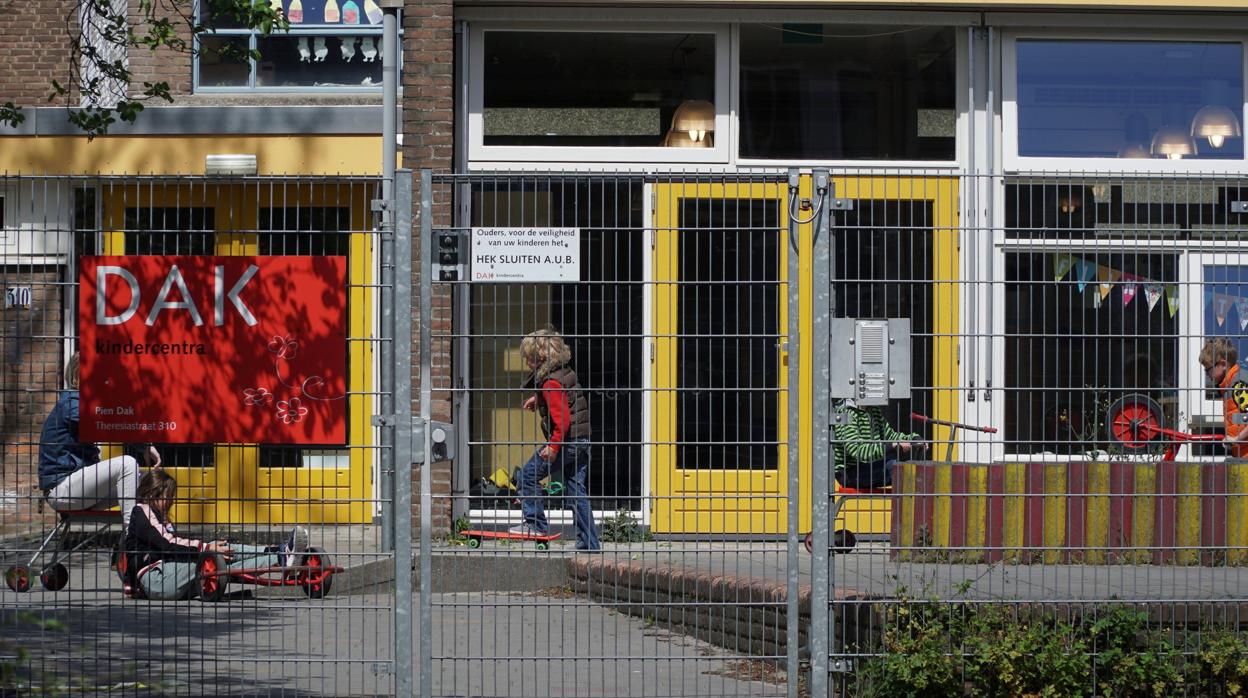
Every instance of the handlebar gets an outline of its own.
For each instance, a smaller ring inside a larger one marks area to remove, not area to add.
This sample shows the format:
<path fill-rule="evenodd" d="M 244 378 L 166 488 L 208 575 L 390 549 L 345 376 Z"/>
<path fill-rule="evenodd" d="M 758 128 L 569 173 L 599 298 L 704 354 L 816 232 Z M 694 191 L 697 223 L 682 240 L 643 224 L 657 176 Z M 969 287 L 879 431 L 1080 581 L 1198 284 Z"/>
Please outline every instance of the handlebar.
<path fill-rule="evenodd" d="M 984 433 L 993 434 L 998 432 L 998 428 L 987 426 L 976 426 L 968 424 L 932 418 L 916 412 L 912 412 L 910 416 L 913 421 L 924 423 L 933 424 L 965 429 Z"/>

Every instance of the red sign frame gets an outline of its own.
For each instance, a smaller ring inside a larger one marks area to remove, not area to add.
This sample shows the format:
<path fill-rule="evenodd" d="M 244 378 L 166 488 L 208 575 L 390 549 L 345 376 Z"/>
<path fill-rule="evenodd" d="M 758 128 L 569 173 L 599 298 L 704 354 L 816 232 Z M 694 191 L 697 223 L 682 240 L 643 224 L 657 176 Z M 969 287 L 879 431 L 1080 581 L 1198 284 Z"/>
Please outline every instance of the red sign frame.
<path fill-rule="evenodd" d="M 347 435 L 347 264 L 344 256 L 89 256 L 79 259 L 79 328 L 81 363 L 80 439 L 89 442 L 345 444 Z"/>

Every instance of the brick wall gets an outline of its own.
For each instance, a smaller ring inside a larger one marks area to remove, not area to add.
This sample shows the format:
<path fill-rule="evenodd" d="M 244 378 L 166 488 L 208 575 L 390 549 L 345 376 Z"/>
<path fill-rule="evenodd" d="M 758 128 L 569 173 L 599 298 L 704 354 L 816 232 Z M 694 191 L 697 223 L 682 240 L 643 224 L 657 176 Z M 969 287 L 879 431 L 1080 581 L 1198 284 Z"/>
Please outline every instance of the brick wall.
<path fill-rule="evenodd" d="M 40 2 L 6 3 L 0 14 L 0 45 L 3 49 L 3 68 L 0 72 L 0 102 L 11 101 L 22 106 L 45 106 L 51 89 L 51 80 L 56 79 L 65 84 L 71 82 L 69 71 L 69 30 L 66 21 L 77 4 L 63 0 L 44 0 Z"/>
<path fill-rule="evenodd" d="M 37 498 L 31 490 L 37 483 L 38 440 L 43 421 L 55 402 L 62 383 L 62 333 L 61 270 L 57 268 L 0 268 L 0 287 L 29 286 L 33 295 L 31 308 L 0 308 L 0 456 L 0 514 L 5 525 L 19 524 L 34 515 Z"/>
<path fill-rule="evenodd" d="M 402 166 L 418 171 L 424 167 L 447 173 L 453 166 L 454 100 L 454 62 L 453 10 L 450 2 L 411 2 L 406 5 L 403 16 L 402 130 L 403 134 Z M 433 348 L 434 420 L 451 421 L 451 400 L 447 388 L 451 387 L 450 342 L 438 341 Z M 445 530 L 451 525 L 451 463 L 433 463 L 432 483 L 435 502 L 432 514 L 435 530 Z M 452 305 L 448 287 L 435 285 L 432 324 L 435 337 L 448 335 L 452 321 Z M 451 224 L 452 202 L 449 190 L 434 193 L 436 226 Z M 413 312 L 413 361 L 419 349 L 419 306 Z M 414 207 L 413 223 L 418 231 L 421 223 L 419 210 L 420 192 L 416 190 L 413 197 Z M 413 289 L 419 288 L 419 250 L 417 246 L 413 261 Z M 414 491 L 419 492 L 420 470 L 414 470 Z M 419 384 L 413 386 L 413 399 L 419 399 Z M 412 513 L 419 522 L 419 510 Z M 419 190 L 419 175 L 415 183 Z"/>
<path fill-rule="evenodd" d="M 167 49 L 153 51 L 142 49 L 132 49 L 129 54 L 129 66 L 132 74 L 131 93 L 141 93 L 144 82 L 168 82 L 173 95 L 188 95 L 192 93 L 193 75 L 193 56 L 189 50 L 180 52 Z M 173 23 L 173 29 L 177 37 L 187 42 L 188 47 L 192 45 L 192 36 L 185 22 L 173 17 L 169 17 Z M 135 26 L 136 32 L 145 32 L 148 28 L 137 24 L 142 17 L 137 10 L 137 3 L 131 0 L 131 21 Z M 191 2 L 187 0 L 177 0 L 176 4 L 179 12 L 191 13 Z M 150 105 L 159 106 L 166 103 L 162 100 L 154 100 Z"/>

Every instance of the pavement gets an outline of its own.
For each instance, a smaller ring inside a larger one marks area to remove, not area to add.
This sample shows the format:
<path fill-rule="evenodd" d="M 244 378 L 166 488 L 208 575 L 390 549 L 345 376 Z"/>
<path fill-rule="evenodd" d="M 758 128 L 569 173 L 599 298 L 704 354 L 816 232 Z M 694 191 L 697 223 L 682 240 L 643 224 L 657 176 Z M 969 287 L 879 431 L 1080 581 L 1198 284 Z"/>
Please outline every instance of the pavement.
<path fill-rule="evenodd" d="M 0 587 L 0 657 L 18 662 L 25 681 L 72 691 L 126 695 L 364 696 L 390 693 L 393 680 L 393 562 L 378 550 L 371 527 L 314 530 L 313 541 L 346 569 L 326 599 L 306 599 L 298 588 L 271 589 L 234 586 L 221 604 L 124 600 L 103 550 L 71 559 L 69 587 L 56 593 L 36 588 L 22 595 Z M 612 605 L 572 594 L 567 579 L 567 559 L 575 554 L 569 541 L 542 552 L 525 545 L 488 545 L 476 550 L 441 539 L 434 547 L 432 681 L 438 696 L 783 696 L 784 671 L 736 652 L 658 627 L 653 621 L 619 612 Z M 839 595 L 851 590 L 857 598 L 929 598 L 1066 602 L 1129 601 L 1213 605 L 1247 618 L 1248 567 L 975 564 L 896 562 L 884 542 L 864 541 L 852 552 L 830 558 L 830 574 Z M 774 542 L 659 541 L 607 545 L 602 558 L 658 571 L 697 570 L 718 578 L 786 582 L 788 571 L 787 545 Z M 809 585 L 811 556 L 802 550 L 796 558 L 800 582 Z M 0 545 L 3 566 L 17 560 L 23 544 Z M 278 530 L 260 536 L 281 537 Z"/>

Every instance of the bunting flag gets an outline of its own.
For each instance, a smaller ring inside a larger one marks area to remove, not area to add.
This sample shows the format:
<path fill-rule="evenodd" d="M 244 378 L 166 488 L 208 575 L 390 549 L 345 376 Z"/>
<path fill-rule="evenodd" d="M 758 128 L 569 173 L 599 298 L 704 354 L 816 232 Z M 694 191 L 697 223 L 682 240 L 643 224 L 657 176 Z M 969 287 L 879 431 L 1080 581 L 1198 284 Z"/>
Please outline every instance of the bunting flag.
<path fill-rule="evenodd" d="M 1091 294 L 1092 304 L 1093 309 L 1100 309 L 1103 303 L 1104 295 L 1100 293 Z"/>
<path fill-rule="evenodd" d="M 1163 293 L 1163 288 L 1161 284 L 1149 283 L 1145 285 L 1145 294 L 1150 313 L 1155 308 Z"/>
<path fill-rule="evenodd" d="M 1129 306 L 1136 294 L 1138 289 L 1137 281 L 1141 278 L 1132 274 L 1122 273 L 1122 303 L 1124 307 Z"/>
<path fill-rule="evenodd" d="M 1072 254 L 1068 253 L 1054 253 L 1054 280 L 1059 282 L 1067 275 L 1074 263 L 1074 258 Z"/>
<path fill-rule="evenodd" d="M 1078 290 L 1081 294 L 1085 289 L 1087 282 L 1093 279 L 1097 273 L 1098 265 L 1081 259 L 1077 259 L 1074 264 Z"/>
<path fill-rule="evenodd" d="M 1174 317 L 1178 311 L 1179 307 L 1179 303 L 1178 290 L 1177 286 L 1171 285 L 1167 285 L 1165 288 L 1165 292 L 1170 318 Z M 1223 322 L 1226 317 L 1223 316 Z"/>
<path fill-rule="evenodd" d="M 1235 305 L 1236 297 L 1227 294 L 1215 293 L 1212 296 L 1212 303 L 1215 314 L 1215 318 L 1219 327 L 1222 327 L 1225 323 L 1228 312 L 1233 305 Z M 1169 289 L 1167 289 L 1168 293 L 1168 301 L 1169 299 Z"/>
<path fill-rule="evenodd" d="M 1104 266 L 1098 265 L 1097 270 L 1097 276 L 1099 283 L 1100 299 L 1104 300 L 1112 290 L 1114 284 L 1121 276 L 1123 272 Z"/>

